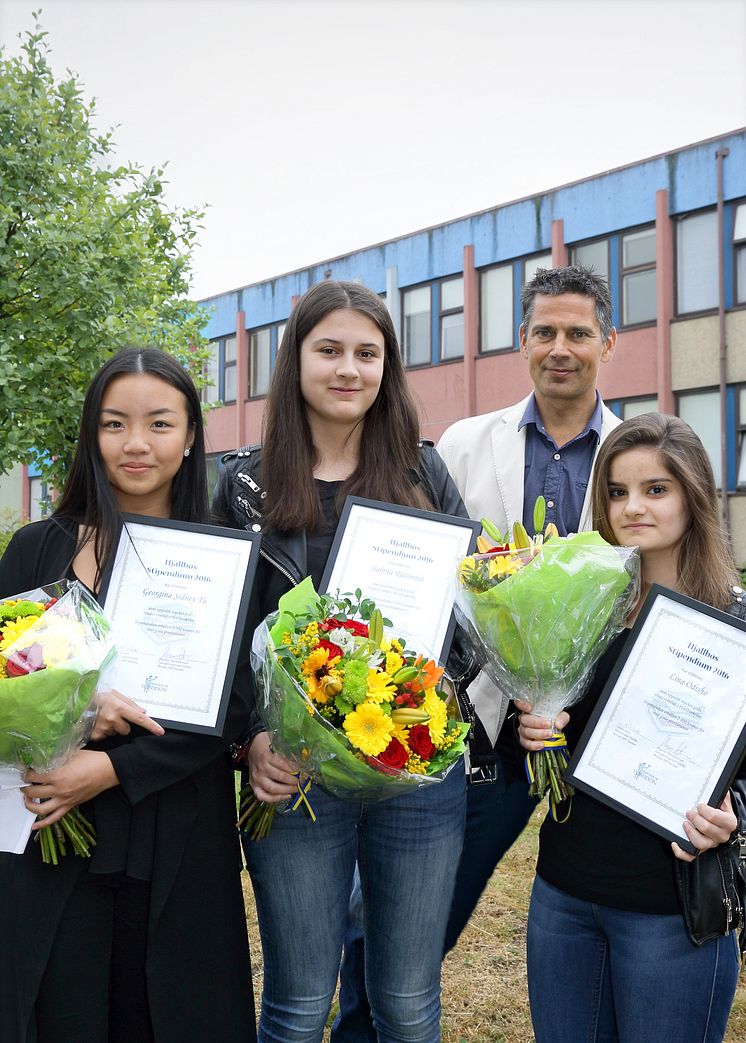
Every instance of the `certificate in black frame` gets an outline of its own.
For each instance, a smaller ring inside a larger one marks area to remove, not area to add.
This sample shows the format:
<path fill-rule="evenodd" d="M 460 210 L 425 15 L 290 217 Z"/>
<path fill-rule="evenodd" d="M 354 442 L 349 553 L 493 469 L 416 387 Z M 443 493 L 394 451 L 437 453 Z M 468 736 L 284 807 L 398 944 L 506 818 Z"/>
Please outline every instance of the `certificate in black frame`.
<path fill-rule="evenodd" d="M 468 547 L 464 552 L 464 556 L 472 553 L 476 545 L 476 538 L 482 527 L 480 522 L 461 517 L 353 496 L 348 496 L 342 510 L 321 582 L 321 592 L 327 592 L 353 507 L 360 506 L 386 514 L 398 515 L 425 520 L 435 525 L 457 526 L 470 532 Z M 450 618 L 440 649 L 433 648 L 429 649 L 444 664 L 453 638 L 456 623 L 455 615 L 451 604 Z M 386 616 L 386 605 L 380 605 L 382 612 Z M 353 589 L 361 587 L 361 583 L 355 583 Z"/>
<path fill-rule="evenodd" d="M 615 691 L 621 675 L 634 651 L 647 620 L 660 597 L 685 606 L 728 627 L 746 633 L 746 621 L 658 584 L 653 584 L 642 608 L 626 640 L 578 742 L 563 777 L 577 789 L 591 796 L 667 840 L 677 842 L 682 849 L 696 855 L 696 849 L 682 832 L 678 834 L 593 785 L 577 774 L 582 766 L 584 756 L 591 742 L 597 725 Z M 746 751 L 746 721 L 737 734 L 729 736 L 730 751 L 722 769 L 706 800 L 701 802 L 719 806 L 733 781 Z"/>
<path fill-rule="evenodd" d="M 234 677 L 244 637 L 249 601 L 256 575 L 262 534 L 233 528 L 132 514 L 122 514 L 122 526 L 116 549 L 102 578 L 98 600 L 106 615 L 110 584 L 123 541 L 129 539 L 137 555 L 136 543 L 128 526 L 141 525 L 183 533 L 194 533 L 220 540 L 228 539 L 251 543 L 252 547 L 248 557 L 235 615 L 232 620 L 234 624 L 232 640 L 223 676 L 220 696 L 212 725 L 199 724 L 159 715 L 153 717 L 166 729 L 216 736 L 222 736 Z M 144 703 L 142 695 L 138 694 L 136 702 Z"/>

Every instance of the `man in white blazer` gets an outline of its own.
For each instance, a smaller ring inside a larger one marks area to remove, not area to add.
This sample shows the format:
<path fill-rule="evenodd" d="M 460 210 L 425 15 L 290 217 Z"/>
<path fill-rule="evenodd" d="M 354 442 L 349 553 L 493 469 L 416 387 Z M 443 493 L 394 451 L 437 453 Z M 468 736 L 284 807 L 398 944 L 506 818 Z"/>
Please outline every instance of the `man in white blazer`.
<path fill-rule="evenodd" d="M 437 447 L 450 472 L 472 518 L 488 518 L 504 533 L 518 519 L 533 533 L 533 508 L 537 495 L 543 494 L 547 503 L 547 523 L 554 520 L 561 534 L 591 528 L 590 490 L 593 465 L 599 444 L 620 421 L 602 402 L 596 388 L 599 367 L 612 359 L 617 335 L 612 323 L 610 294 L 605 280 L 580 265 L 539 271 L 522 290 L 522 321 L 519 332 L 521 354 L 527 360 L 535 391 L 518 403 L 491 413 L 460 420 L 446 431 Z M 501 739 L 501 729 L 512 725 L 505 721 L 508 700 L 483 673 L 468 690 L 480 721 L 481 751 L 475 748 L 468 796 L 466 836 L 446 940 L 446 952 L 454 945 L 497 864 L 524 827 L 535 805 L 509 739 Z"/>

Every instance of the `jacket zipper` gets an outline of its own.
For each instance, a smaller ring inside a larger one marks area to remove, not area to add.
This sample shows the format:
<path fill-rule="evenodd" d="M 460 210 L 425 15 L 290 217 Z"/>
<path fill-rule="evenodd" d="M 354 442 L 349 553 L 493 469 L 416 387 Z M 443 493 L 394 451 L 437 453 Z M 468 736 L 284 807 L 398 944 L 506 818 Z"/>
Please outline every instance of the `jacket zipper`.
<path fill-rule="evenodd" d="M 724 932 L 726 936 L 730 933 L 733 916 L 733 906 L 727 890 L 724 871 L 721 858 L 719 853 L 716 853 L 716 860 L 720 874 L 723 893 L 723 903 L 726 913 L 726 927 Z"/>
<path fill-rule="evenodd" d="M 299 582 L 298 580 L 294 578 L 287 568 L 286 568 L 263 549 L 260 546 L 260 556 L 262 556 L 291 582 L 292 586 L 297 586 Z"/>

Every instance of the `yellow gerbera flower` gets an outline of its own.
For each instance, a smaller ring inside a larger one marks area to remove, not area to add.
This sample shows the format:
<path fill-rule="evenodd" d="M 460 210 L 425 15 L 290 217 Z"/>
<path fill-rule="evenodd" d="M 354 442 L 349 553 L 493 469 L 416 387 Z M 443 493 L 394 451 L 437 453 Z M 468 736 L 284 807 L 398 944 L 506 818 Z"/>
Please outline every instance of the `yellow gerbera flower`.
<path fill-rule="evenodd" d="M 367 684 L 367 699 L 375 703 L 390 702 L 396 692 L 396 686 L 387 672 L 382 672 L 375 670 L 369 670 Z"/>
<path fill-rule="evenodd" d="M 328 648 L 315 648 L 301 664 L 301 671 L 306 683 L 308 694 L 313 701 L 321 705 L 327 704 L 342 688 L 342 676 L 332 668 L 339 662 L 339 657 L 335 657 L 330 660 Z M 328 685 L 331 680 L 334 684 Z"/>
<path fill-rule="evenodd" d="M 392 738 L 396 738 L 405 748 L 409 752 L 410 748 L 408 742 L 408 729 L 405 725 L 395 724 L 393 733 L 392 734 Z"/>
<path fill-rule="evenodd" d="M 444 736 L 447 724 L 447 709 L 444 701 L 437 693 L 433 687 L 425 691 L 425 697 L 421 708 L 431 716 L 427 724 L 432 742 L 437 746 Z"/>
<path fill-rule="evenodd" d="M 384 751 L 389 744 L 395 726 L 390 717 L 385 714 L 379 706 L 366 700 L 344 719 L 343 726 L 351 743 L 367 756 L 376 756 Z"/>
<path fill-rule="evenodd" d="M 391 676 L 397 673 L 398 670 L 402 668 L 404 661 L 402 657 L 398 652 L 392 650 L 387 653 L 385 661 L 385 671 Z"/>
<path fill-rule="evenodd" d="M 0 641 L 0 650 L 7 649 L 27 630 L 39 621 L 39 616 L 30 615 L 21 618 L 16 621 L 10 620 L 3 625 L 2 633 L 3 635 Z"/>

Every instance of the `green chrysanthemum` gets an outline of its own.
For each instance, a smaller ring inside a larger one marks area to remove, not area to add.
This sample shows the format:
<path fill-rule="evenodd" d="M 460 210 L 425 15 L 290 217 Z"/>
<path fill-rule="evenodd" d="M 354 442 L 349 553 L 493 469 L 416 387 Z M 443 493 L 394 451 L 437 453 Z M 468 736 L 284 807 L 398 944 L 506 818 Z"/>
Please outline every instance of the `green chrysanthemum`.
<path fill-rule="evenodd" d="M 368 670 L 367 661 L 352 659 L 345 664 L 344 682 L 341 695 L 344 700 L 357 706 L 365 700 L 367 693 Z"/>

